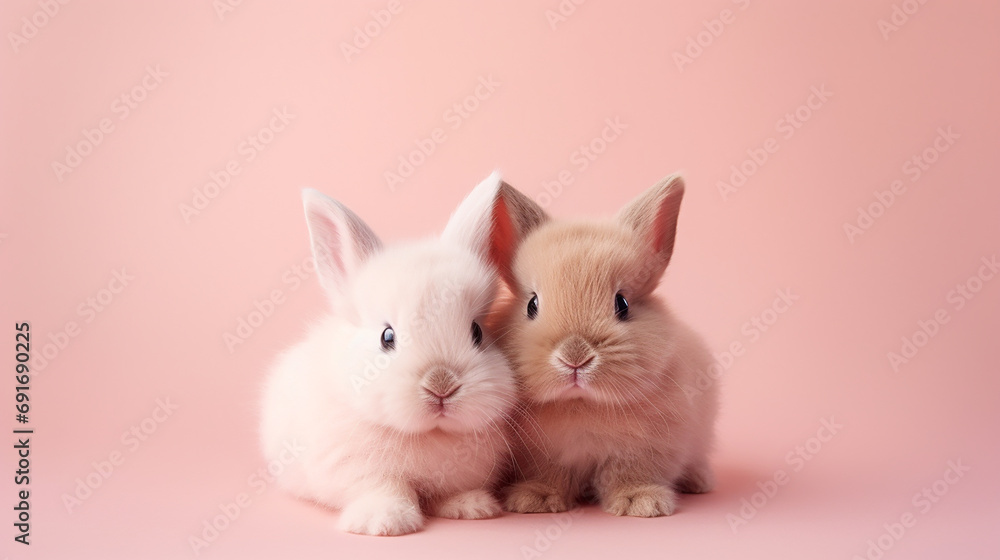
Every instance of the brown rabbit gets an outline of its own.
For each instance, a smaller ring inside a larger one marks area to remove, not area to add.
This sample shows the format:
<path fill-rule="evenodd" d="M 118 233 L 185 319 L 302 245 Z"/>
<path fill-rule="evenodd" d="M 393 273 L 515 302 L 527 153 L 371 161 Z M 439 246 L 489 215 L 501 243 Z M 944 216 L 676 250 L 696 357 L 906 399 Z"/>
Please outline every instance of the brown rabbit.
<path fill-rule="evenodd" d="M 707 456 L 712 445 L 717 405 L 717 388 L 691 390 L 710 364 L 710 355 L 697 334 L 678 320 L 654 292 L 671 258 L 684 183 L 676 174 L 661 181 L 624 208 L 614 220 L 589 222 L 552 222 L 534 202 L 505 185 L 503 195 L 512 220 L 507 230 L 497 228 L 509 255 L 511 238 L 522 238 L 510 264 L 501 268 L 512 294 L 500 307 L 500 321 L 506 333 L 502 343 L 517 375 L 522 391 L 524 445 L 518 456 L 519 478 L 506 491 L 505 508 L 517 512 L 560 512 L 582 499 L 595 497 L 606 511 L 618 515 L 650 517 L 674 513 L 678 491 L 696 493 L 711 491 L 714 483 Z"/>

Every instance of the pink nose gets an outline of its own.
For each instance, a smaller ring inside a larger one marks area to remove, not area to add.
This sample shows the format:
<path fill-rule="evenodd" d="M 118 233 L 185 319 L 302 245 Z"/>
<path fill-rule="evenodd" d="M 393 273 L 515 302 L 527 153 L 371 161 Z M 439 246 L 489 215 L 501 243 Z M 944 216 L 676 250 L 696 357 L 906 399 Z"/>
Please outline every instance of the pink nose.
<path fill-rule="evenodd" d="M 584 367 L 593 361 L 594 357 L 590 356 L 585 359 L 576 363 L 569 361 L 564 358 L 560 357 L 559 360 L 562 363 L 567 367 L 574 370 L 574 374 L 579 369 Z"/>
<path fill-rule="evenodd" d="M 555 356 L 559 362 L 576 374 L 596 360 L 597 353 L 592 345 L 580 335 L 571 335 L 564 340 L 555 350 Z"/>
<path fill-rule="evenodd" d="M 455 394 L 459 388 L 459 386 L 455 386 L 443 392 L 442 391 L 428 388 L 424 386 L 424 391 L 432 397 L 437 398 L 443 405 L 443 401 L 448 398 Z"/>

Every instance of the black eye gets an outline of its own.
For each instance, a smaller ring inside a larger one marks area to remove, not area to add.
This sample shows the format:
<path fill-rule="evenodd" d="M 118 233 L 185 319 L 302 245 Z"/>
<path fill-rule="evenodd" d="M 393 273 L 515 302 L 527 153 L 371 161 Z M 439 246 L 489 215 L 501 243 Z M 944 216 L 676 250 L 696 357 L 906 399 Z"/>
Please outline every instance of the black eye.
<path fill-rule="evenodd" d="M 537 316 L 538 310 L 538 299 L 537 294 L 533 294 L 527 305 L 527 315 L 529 319 L 533 319 Z"/>
<path fill-rule="evenodd" d="M 476 322 L 472 322 L 472 338 L 475 346 L 478 347 L 481 345 L 483 338 L 483 333 L 481 327 Z"/>
<path fill-rule="evenodd" d="M 381 345 L 383 350 L 388 351 L 395 349 L 395 334 L 393 328 L 388 325 L 382 333 L 381 338 Z"/>
<path fill-rule="evenodd" d="M 617 293 L 615 297 L 615 314 L 618 319 L 623 321 L 627 319 L 628 315 L 628 302 L 621 293 Z"/>

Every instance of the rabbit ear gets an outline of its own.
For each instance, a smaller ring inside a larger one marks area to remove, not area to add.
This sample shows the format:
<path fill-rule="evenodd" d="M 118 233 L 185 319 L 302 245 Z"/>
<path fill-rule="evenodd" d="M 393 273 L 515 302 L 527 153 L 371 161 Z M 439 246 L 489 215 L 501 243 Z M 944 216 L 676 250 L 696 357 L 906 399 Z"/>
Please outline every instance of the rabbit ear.
<path fill-rule="evenodd" d="M 382 248 L 381 242 L 371 229 L 347 207 L 314 189 L 304 189 L 302 195 L 310 238 L 313 256 L 321 285 L 332 296 L 339 296 L 343 294 L 347 281 L 370 256 Z"/>
<path fill-rule="evenodd" d="M 503 181 L 500 188 L 495 220 L 491 250 L 491 259 L 505 281 L 510 286 L 517 286 L 512 267 L 517 248 L 527 235 L 550 219 L 540 206 L 522 193 Z"/>
<path fill-rule="evenodd" d="M 648 243 L 651 250 L 657 257 L 655 274 L 657 278 L 663 273 L 672 255 L 680 206 L 684 191 L 684 181 L 680 175 L 674 174 L 663 179 L 647 190 L 621 210 L 618 216 L 619 222 L 635 231 Z"/>
<path fill-rule="evenodd" d="M 468 247 L 485 261 L 496 267 L 505 281 L 512 281 L 510 269 L 516 247 L 525 234 L 547 218 L 541 208 L 529 199 L 511 187 L 500 178 L 499 172 L 494 172 L 472 190 L 452 215 L 442 235 L 442 239 Z"/>

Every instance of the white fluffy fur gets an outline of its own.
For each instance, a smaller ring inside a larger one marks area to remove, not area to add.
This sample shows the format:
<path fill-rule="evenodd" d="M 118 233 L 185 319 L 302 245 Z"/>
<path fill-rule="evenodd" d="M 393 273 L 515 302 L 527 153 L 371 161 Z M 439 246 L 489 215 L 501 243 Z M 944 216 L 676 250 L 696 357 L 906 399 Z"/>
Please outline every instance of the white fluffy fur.
<path fill-rule="evenodd" d="M 506 465 L 509 416 L 515 400 L 513 376 L 486 326 L 481 346 L 473 343 L 472 322 L 483 325 L 497 288 L 496 272 L 485 262 L 500 182 L 495 173 L 475 189 L 454 214 L 442 238 L 384 248 L 367 226 L 344 206 L 312 190 L 303 194 L 320 279 L 334 303 L 335 312 L 315 325 L 304 340 L 280 356 L 267 381 L 263 394 L 262 445 L 266 458 L 275 460 L 288 442 L 295 441 L 306 450 L 280 476 L 280 484 L 297 495 L 340 510 L 339 528 L 351 532 L 376 535 L 396 535 L 419 530 L 426 514 L 455 518 L 481 518 L 499 515 L 501 506 L 490 492 Z M 388 324 L 396 333 L 396 349 L 383 351 L 380 337 Z M 441 401 L 424 387 L 458 387 L 454 394 Z"/>

